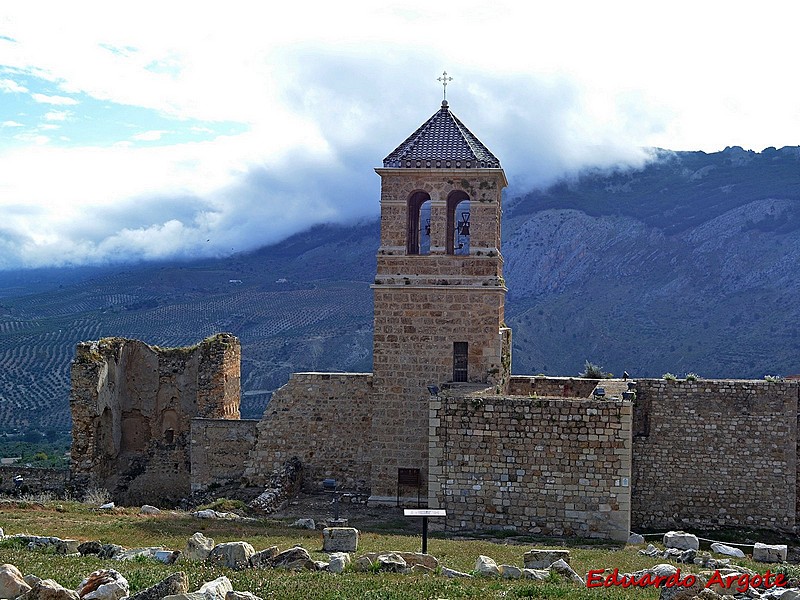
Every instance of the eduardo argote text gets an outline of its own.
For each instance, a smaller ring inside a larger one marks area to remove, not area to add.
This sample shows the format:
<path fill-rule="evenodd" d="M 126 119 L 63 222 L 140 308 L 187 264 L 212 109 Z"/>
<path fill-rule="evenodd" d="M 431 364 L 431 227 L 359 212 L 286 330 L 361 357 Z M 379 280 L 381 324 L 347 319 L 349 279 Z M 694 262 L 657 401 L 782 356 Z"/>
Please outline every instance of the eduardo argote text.
<path fill-rule="evenodd" d="M 648 573 L 637 576 L 626 574 L 620 575 L 617 568 L 607 574 L 605 570 L 589 570 L 586 584 L 588 588 L 609 587 L 668 587 L 684 587 L 688 588 L 697 585 L 698 577 L 690 573 L 682 577 L 680 567 L 675 573 L 668 576 Z M 719 586 L 725 589 L 734 589 L 738 592 L 745 592 L 752 588 L 769 589 L 775 587 L 784 587 L 788 584 L 783 574 L 773 574 L 768 570 L 763 574 L 731 574 L 723 575 L 716 569 L 706 582 L 704 587 Z"/>

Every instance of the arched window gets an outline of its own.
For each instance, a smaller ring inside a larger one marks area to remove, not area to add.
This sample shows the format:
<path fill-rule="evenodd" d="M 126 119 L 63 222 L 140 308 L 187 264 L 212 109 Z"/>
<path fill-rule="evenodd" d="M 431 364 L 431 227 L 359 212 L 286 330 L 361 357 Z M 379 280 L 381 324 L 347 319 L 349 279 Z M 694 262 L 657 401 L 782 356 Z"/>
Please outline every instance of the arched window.
<path fill-rule="evenodd" d="M 430 235 L 431 231 L 430 210 L 430 196 L 424 192 L 416 192 L 408 199 L 407 243 L 407 254 L 419 255 L 420 254 L 429 254 L 430 250 Z"/>
<path fill-rule="evenodd" d="M 470 203 L 469 196 L 463 191 L 458 190 L 453 192 L 448 196 L 447 203 L 447 234 L 446 241 L 447 245 L 446 250 L 447 254 L 464 255 L 469 255 L 470 239 Z"/>

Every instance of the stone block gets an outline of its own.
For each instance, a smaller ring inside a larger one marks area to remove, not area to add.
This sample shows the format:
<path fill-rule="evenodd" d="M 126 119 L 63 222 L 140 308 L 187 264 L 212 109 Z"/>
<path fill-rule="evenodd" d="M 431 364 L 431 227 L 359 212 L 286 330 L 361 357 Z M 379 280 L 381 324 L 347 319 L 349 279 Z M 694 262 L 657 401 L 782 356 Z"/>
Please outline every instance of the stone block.
<path fill-rule="evenodd" d="M 346 527 L 331 527 L 323 529 L 323 552 L 357 552 L 359 537 L 358 529 Z"/>
<path fill-rule="evenodd" d="M 758 562 L 771 563 L 777 563 L 786 561 L 787 557 L 787 545 L 772 545 L 759 543 L 755 543 L 753 551 L 753 560 Z"/>
<path fill-rule="evenodd" d="M 681 531 L 671 531 L 664 534 L 663 539 L 664 546 L 668 548 L 675 548 L 683 550 L 699 550 L 699 540 L 695 535 Z"/>
<path fill-rule="evenodd" d="M 530 569 L 545 569 L 555 562 L 562 559 L 568 563 L 570 559 L 570 555 L 568 550 L 533 549 L 526 553 L 523 557 L 525 568 Z"/>

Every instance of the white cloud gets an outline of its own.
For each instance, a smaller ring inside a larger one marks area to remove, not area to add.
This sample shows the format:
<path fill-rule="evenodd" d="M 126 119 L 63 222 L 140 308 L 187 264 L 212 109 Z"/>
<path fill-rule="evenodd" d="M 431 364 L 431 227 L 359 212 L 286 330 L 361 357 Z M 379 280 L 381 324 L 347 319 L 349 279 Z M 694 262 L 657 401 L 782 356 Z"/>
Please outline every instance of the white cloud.
<path fill-rule="evenodd" d="M 164 141 L 164 123 L 137 123 L 107 147 L 59 147 L 41 132 L 15 135 L 28 146 L 5 148 L 0 155 L 0 207 L 6 239 L 17 240 L 4 248 L 2 267 L 159 256 L 215 254 L 255 247 L 325 219 L 344 220 L 377 214 L 378 180 L 371 168 L 437 109 L 442 90 L 435 80 L 444 68 L 455 78 L 447 90 L 453 111 L 498 155 L 517 191 L 589 165 L 641 164 L 648 156 L 642 146 L 713 151 L 735 143 L 751 149 L 799 143 L 800 121 L 793 67 L 795 32 L 791 1 L 756 7 L 717 2 L 528 3 L 466 0 L 457 7 L 420 0 L 383 3 L 346 1 L 309 8 L 301 3 L 273 3 L 267 20 L 249 2 L 233 1 L 224 9 L 202 3 L 81 4 L 52 3 L 44 20 L 36 3 L 18 3 L 4 23 L 12 41 L 0 38 L 0 48 L 9 78 L 0 79 L 0 91 L 28 94 L 34 77 L 50 84 L 33 95 L 45 104 L 75 108 L 47 112 L 43 126 L 92 124 L 91 105 L 121 104 L 175 119 L 166 126 L 179 133 L 182 123 L 200 133 L 196 120 L 236 123 L 241 133 L 198 143 L 138 145 L 131 141 Z M 76 93 L 88 100 L 69 104 Z"/>
<path fill-rule="evenodd" d="M 34 93 L 30 95 L 36 102 L 41 103 L 55 105 L 75 105 L 79 103 L 76 99 L 64 96 L 54 95 L 47 95 L 39 93 Z"/>
<path fill-rule="evenodd" d="M 3 128 L 4 127 L 13 127 L 13 128 L 25 126 L 21 123 L 11 120 L 7 120 L 2 123 Z"/>
<path fill-rule="evenodd" d="M 170 133 L 169 131 L 161 130 L 152 130 L 133 135 L 131 139 L 138 141 L 156 141 L 161 139 L 162 135 L 166 133 Z"/>
<path fill-rule="evenodd" d="M 27 93 L 28 89 L 14 81 L 9 79 L 0 79 L 0 91 L 11 93 Z"/>

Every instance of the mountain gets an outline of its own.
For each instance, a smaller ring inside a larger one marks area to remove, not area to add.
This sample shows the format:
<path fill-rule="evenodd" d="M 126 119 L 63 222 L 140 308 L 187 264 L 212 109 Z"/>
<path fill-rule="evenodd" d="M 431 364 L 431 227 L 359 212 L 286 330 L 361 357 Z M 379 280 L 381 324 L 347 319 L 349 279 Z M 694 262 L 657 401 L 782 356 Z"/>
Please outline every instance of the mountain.
<path fill-rule="evenodd" d="M 758 154 L 735 147 L 716 153 L 654 151 L 654 159 L 643 168 L 585 172 L 547 188 L 506 200 L 504 219 L 505 276 L 509 289 L 505 320 L 514 329 L 513 372 L 576 375 L 587 358 L 613 372 L 642 376 L 694 372 L 705 377 L 751 378 L 800 372 L 800 286 L 795 275 L 800 257 L 800 148 L 767 149 Z M 371 370 L 372 294 L 379 226 L 376 221 L 347 226 L 319 226 L 259 251 L 216 260 L 153 263 L 116 267 L 0 272 L 0 427 L 68 428 L 69 363 L 78 341 L 113 335 L 136 337 L 161 347 L 190 344 L 220 330 L 237 334 L 243 343 L 243 417 L 260 417 L 271 393 L 296 370 Z"/>

